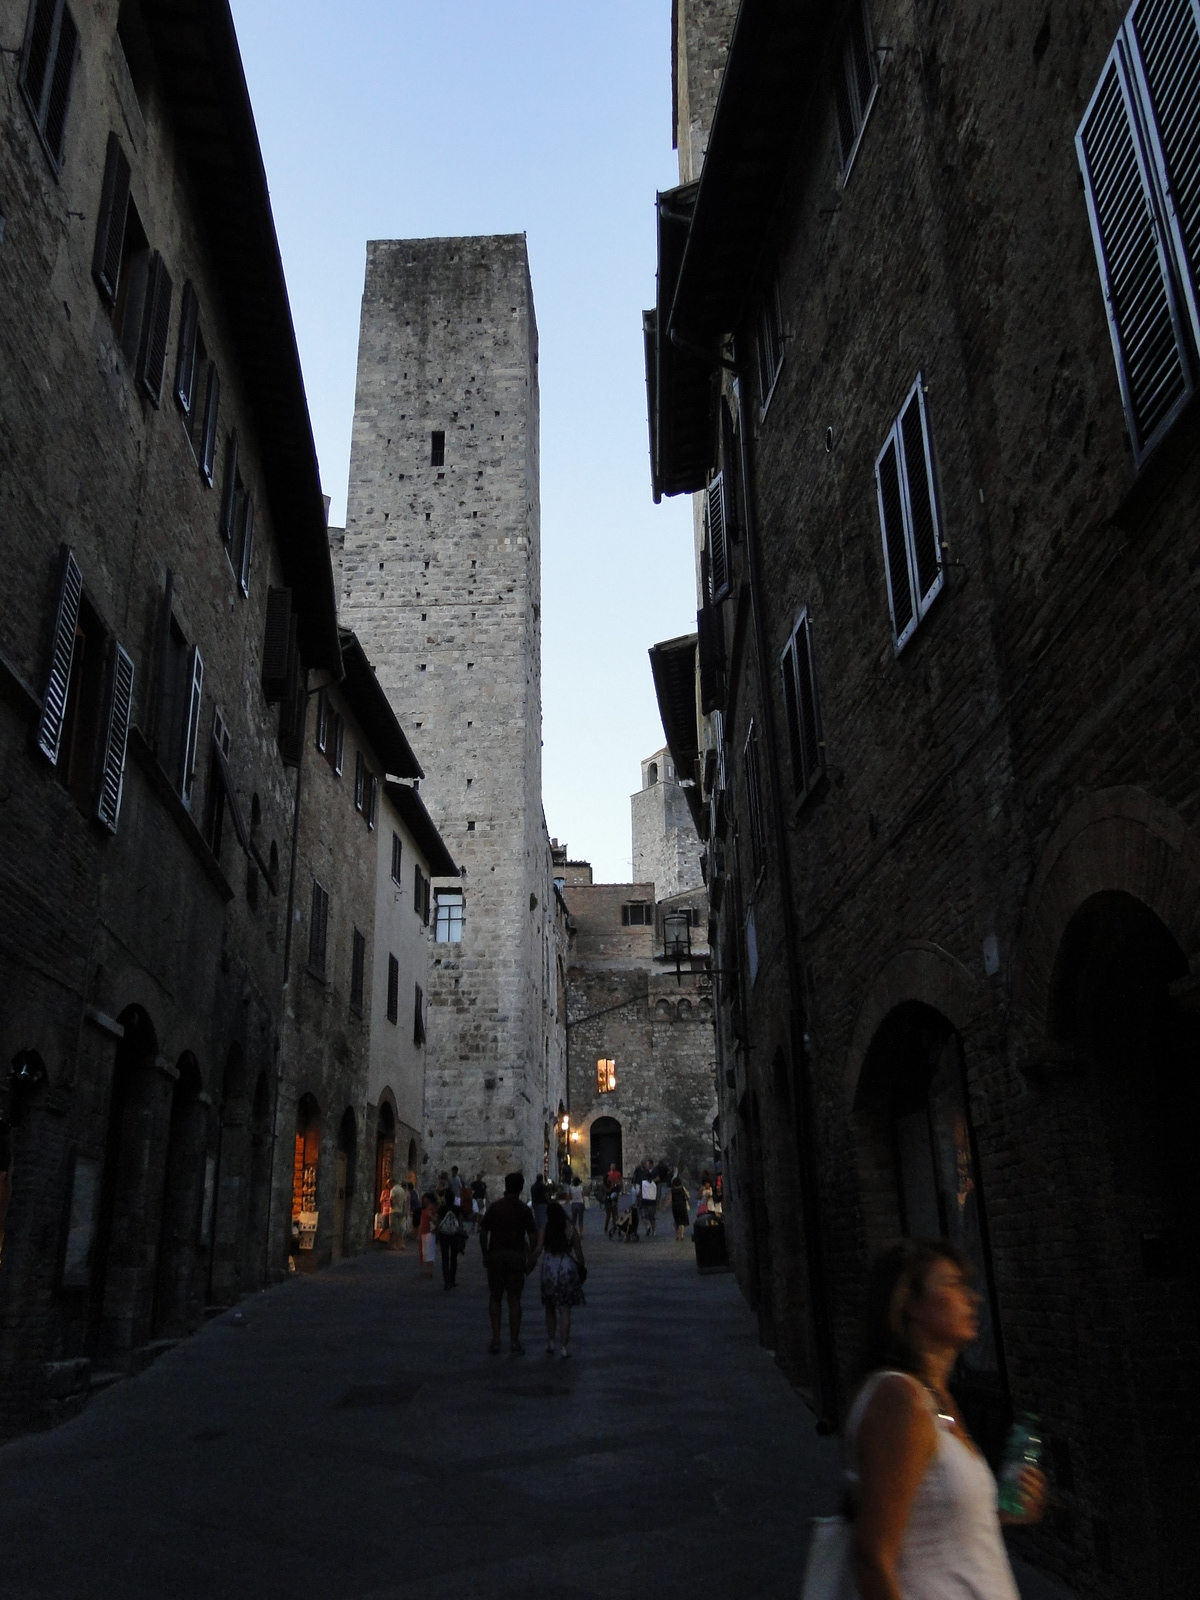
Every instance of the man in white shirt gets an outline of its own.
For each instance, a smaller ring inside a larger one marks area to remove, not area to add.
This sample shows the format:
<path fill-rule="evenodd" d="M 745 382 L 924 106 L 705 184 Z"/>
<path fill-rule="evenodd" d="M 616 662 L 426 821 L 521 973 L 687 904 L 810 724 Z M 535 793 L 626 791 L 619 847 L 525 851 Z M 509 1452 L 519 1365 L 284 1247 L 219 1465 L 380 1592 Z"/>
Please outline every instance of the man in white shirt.
<path fill-rule="evenodd" d="M 645 1223 L 648 1236 L 654 1234 L 656 1221 L 658 1188 L 653 1178 L 648 1175 L 641 1180 L 641 1216 Z"/>

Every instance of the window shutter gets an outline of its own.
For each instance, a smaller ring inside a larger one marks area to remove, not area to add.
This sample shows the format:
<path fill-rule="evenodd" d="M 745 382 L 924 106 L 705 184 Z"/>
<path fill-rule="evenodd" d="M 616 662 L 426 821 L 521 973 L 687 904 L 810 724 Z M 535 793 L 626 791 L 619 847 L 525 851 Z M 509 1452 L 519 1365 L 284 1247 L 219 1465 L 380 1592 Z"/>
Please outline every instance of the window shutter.
<path fill-rule="evenodd" d="M 281 707 L 279 741 L 284 765 L 298 767 L 301 762 L 307 710 L 307 692 L 306 677 L 297 641 L 298 626 L 296 617 L 292 615 L 289 620 L 289 663 L 286 695 Z"/>
<path fill-rule="evenodd" d="M 876 464 L 877 488 L 889 600 L 895 644 L 898 650 L 910 635 L 915 624 L 915 614 L 907 554 L 896 430 L 894 428 Z"/>
<path fill-rule="evenodd" d="M 261 672 L 261 684 L 268 704 L 276 704 L 286 698 L 288 691 L 290 630 L 292 611 L 292 592 L 289 587 L 277 588 L 268 588 L 264 641 Z"/>
<path fill-rule="evenodd" d="M 697 629 L 701 706 L 702 714 L 709 715 L 713 710 L 723 709 L 725 702 L 725 653 L 723 615 L 720 605 L 710 604 L 702 608 L 697 615 Z"/>
<path fill-rule="evenodd" d="M 431 896 L 431 880 L 422 874 L 422 920 L 424 925 L 428 926 L 430 918 Z"/>
<path fill-rule="evenodd" d="M 324 754 L 327 748 L 329 715 L 327 690 L 323 688 L 318 691 L 316 718 L 315 742 L 318 752 Z"/>
<path fill-rule="evenodd" d="M 252 557 L 254 525 L 254 503 L 252 495 L 246 494 L 243 501 L 239 580 L 239 585 L 244 596 L 248 597 Z"/>
<path fill-rule="evenodd" d="M 22 64 L 21 81 L 39 126 L 50 58 L 57 0 L 34 0 L 30 15 L 29 27 Z"/>
<path fill-rule="evenodd" d="M 1076 136 L 1077 153 L 1083 175 L 1094 244 L 1132 446 L 1136 461 L 1142 462 L 1194 389 L 1149 172 L 1137 121 L 1123 39 L 1118 38 Z"/>
<path fill-rule="evenodd" d="M 393 954 L 389 954 L 388 964 L 387 1018 L 391 1023 L 396 1023 L 398 1019 L 399 966 L 397 958 Z"/>
<path fill-rule="evenodd" d="M 123 254 L 125 226 L 130 192 L 130 167 L 115 132 L 109 134 L 106 161 L 96 234 L 92 270 L 105 301 L 111 308 L 116 298 Z"/>
<path fill-rule="evenodd" d="M 366 813 L 368 827 L 373 830 L 376 824 L 378 793 L 378 776 L 372 773 L 368 778 Z"/>
<path fill-rule="evenodd" d="M 737 486 L 739 480 L 737 454 L 737 445 L 732 416 L 728 403 L 723 400 L 720 407 L 721 457 L 721 467 L 724 480 L 723 508 L 725 516 L 726 546 L 736 543 L 740 534 L 740 511 L 738 503 Z"/>
<path fill-rule="evenodd" d="M 45 113 L 44 133 L 47 146 L 57 167 L 62 164 L 65 128 L 74 70 L 78 53 L 78 31 L 69 12 L 64 6 L 61 10 L 57 44 Z"/>
<path fill-rule="evenodd" d="M 343 771 L 344 729 L 344 720 L 340 713 L 335 713 L 332 758 L 332 763 L 335 774 L 340 777 Z"/>
<path fill-rule="evenodd" d="M 193 647 L 189 667 L 189 697 L 183 761 L 181 769 L 181 796 L 185 805 L 190 807 L 198 751 L 204 670 L 199 648 Z"/>
<path fill-rule="evenodd" d="M 112 832 L 116 833 L 122 795 L 127 738 L 131 715 L 134 663 L 122 646 L 114 639 L 112 647 L 111 682 L 96 818 Z"/>
<path fill-rule="evenodd" d="M 309 964 L 319 975 L 324 975 L 326 969 L 327 931 L 329 897 L 324 888 L 314 878 L 313 883 L 309 934 Z"/>
<path fill-rule="evenodd" d="M 1200 95 L 1200 11 L 1195 0 L 1135 0 L 1127 24 L 1134 46 L 1134 58 L 1144 97 L 1154 113 L 1152 147 L 1180 267 L 1181 288 L 1189 311 L 1194 338 L 1200 343 L 1200 309 L 1196 285 L 1200 271 Z"/>
<path fill-rule="evenodd" d="M 707 501 L 711 595 L 714 602 L 726 598 L 730 587 L 730 572 L 725 485 L 727 476 L 722 472 L 715 475 L 707 489 Z"/>
<path fill-rule="evenodd" d="M 414 1044 L 423 1045 L 425 1041 L 424 1002 L 423 992 L 420 985 L 416 985 L 414 1000 Z"/>
<path fill-rule="evenodd" d="M 414 863 L 414 874 L 413 878 L 414 890 L 413 906 L 415 914 L 420 915 L 421 909 L 421 887 L 422 875 L 420 867 Z"/>
<path fill-rule="evenodd" d="M 190 416 L 195 392 L 197 343 L 198 337 L 198 304 L 192 281 L 187 280 L 183 294 L 178 344 L 175 383 L 175 398 L 184 415 Z"/>
<path fill-rule="evenodd" d="M 806 614 L 797 630 L 795 648 L 800 735 L 804 762 L 804 779 L 806 789 L 810 789 L 824 769 L 824 747 L 822 737 L 817 693 L 812 629 L 810 620 Z"/>
<path fill-rule="evenodd" d="M 215 458 L 220 390 L 219 374 L 215 364 L 210 363 L 208 369 L 204 423 L 199 465 L 204 477 L 211 488 L 215 475 Z"/>
<path fill-rule="evenodd" d="M 797 639 L 794 633 L 784 650 L 781 660 L 781 674 L 789 748 L 795 794 L 798 798 L 805 793 L 807 787 L 805 774 L 803 742 L 801 728 L 796 662 Z"/>
<path fill-rule="evenodd" d="M 232 540 L 237 486 L 238 438 L 235 429 L 227 437 L 221 511 L 220 531 L 223 542 L 228 545 Z"/>
<path fill-rule="evenodd" d="M 172 290 L 171 280 L 159 252 L 154 252 L 150 262 L 137 372 L 144 391 L 156 406 L 160 403 L 166 360 Z"/>
<path fill-rule="evenodd" d="M 70 548 L 64 545 L 61 550 L 59 583 L 49 669 L 37 734 L 37 747 L 52 764 L 56 764 L 59 756 L 82 591 L 82 573 Z"/>
<path fill-rule="evenodd" d="M 923 381 L 920 375 L 901 416 L 899 432 L 904 459 L 906 496 L 908 505 L 913 567 L 916 577 L 917 617 L 923 616 L 929 605 L 942 586 L 943 575 L 928 425 L 924 402 Z"/>

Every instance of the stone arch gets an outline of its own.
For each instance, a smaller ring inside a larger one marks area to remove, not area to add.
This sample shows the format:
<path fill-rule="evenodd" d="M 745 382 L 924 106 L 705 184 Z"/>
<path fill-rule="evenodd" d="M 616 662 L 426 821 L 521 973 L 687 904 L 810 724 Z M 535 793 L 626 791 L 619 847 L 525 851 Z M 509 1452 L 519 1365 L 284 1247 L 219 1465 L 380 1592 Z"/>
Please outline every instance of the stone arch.
<path fill-rule="evenodd" d="M 619 1120 L 611 1116 L 605 1115 L 594 1118 L 589 1127 L 590 1173 L 592 1178 L 602 1178 L 612 1164 L 619 1170 L 623 1170 L 623 1130 Z"/>
<path fill-rule="evenodd" d="M 1098 893 L 1120 891 L 1141 902 L 1158 918 L 1188 959 L 1200 951 L 1200 849 L 1178 813 L 1139 788 L 1126 786 L 1098 791 L 1075 804 L 1054 830 L 1041 855 L 1026 904 L 1014 973 L 1014 1002 L 1036 1039 L 1047 1037 L 1055 964 L 1068 925 L 1084 903 Z"/>
<path fill-rule="evenodd" d="M 918 1002 L 943 1015 L 960 1035 L 968 1033 L 990 1001 L 986 989 L 961 962 L 933 942 L 915 942 L 896 951 L 884 964 L 861 1003 L 856 1019 L 845 1064 L 844 1089 L 848 1105 L 855 1105 L 869 1049 L 889 1013 L 905 1003 Z"/>

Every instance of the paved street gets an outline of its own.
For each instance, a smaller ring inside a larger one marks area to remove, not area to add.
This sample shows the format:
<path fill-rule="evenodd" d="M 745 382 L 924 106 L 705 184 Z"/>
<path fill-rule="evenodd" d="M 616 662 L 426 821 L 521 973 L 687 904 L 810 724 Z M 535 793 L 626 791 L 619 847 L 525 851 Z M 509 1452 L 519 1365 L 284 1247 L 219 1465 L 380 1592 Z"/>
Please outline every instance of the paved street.
<path fill-rule="evenodd" d="M 72 1424 L 0 1449 L 0 1597 L 4 1600 L 233 1600 L 332 1594 L 346 1600 L 460 1596 L 464 1600 L 525 1600 L 540 1589 L 582 1600 L 621 1594 L 739 1593 L 760 1600 L 797 1600 L 805 1518 L 836 1504 L 836 1444 L 816 1439 L 810 1415 L 755 1340 L 754 1325 L 730 1275 L 700 1278 L 689 1245 L 676 1245 L 669 1231 L 635 1248 L 590 1238 L 588 1305 L 577 1313 L 571 1361 L 547 1360 L 539 1305 L 529 1288 L 524 1357 L 487 1355 L 486 1297 L 476 1240 L 471 1240 L 454 1294 L 419 1276 L 414 1254 L 366 1257 L 264 1293 L 167 1354 L 145 1375 L 107 1390 Z"/>

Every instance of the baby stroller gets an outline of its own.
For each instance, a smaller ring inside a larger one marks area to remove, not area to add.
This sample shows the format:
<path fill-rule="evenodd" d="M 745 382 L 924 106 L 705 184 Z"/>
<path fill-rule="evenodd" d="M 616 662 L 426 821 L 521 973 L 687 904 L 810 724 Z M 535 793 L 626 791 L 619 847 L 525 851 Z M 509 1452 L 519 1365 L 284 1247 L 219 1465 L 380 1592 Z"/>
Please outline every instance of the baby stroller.
<path fill-rule="evenodd" d="M 639 1242 L 639 1213 L 635 1200 L 624 1213 L 618 1215 L 615 1227 L 615 1236 L 623 1242 Z"/>

